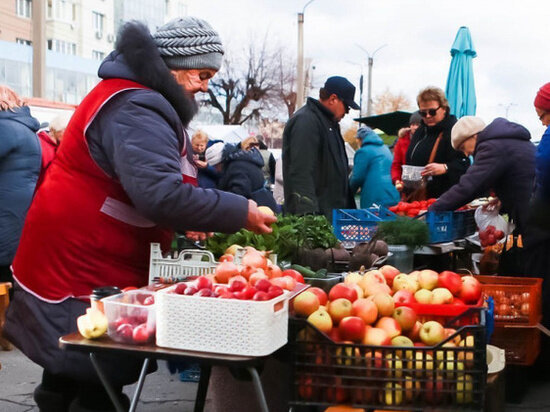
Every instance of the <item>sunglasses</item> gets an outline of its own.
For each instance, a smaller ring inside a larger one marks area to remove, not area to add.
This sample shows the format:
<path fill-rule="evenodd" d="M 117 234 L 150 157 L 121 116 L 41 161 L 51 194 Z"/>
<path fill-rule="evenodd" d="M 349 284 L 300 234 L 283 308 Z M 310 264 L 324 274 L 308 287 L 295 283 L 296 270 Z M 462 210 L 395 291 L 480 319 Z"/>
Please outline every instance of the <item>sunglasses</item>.
<path fill-rule="evenodd" d="M 434 117 L 439 109 L 442 107 L 440 106 L 438 106 L 438 107 L 434 109 L 420 110 L 419 111 L 419 115 L 420 113 L 421 117 L 427 117 L 429 113 L 430 117 Z"/>

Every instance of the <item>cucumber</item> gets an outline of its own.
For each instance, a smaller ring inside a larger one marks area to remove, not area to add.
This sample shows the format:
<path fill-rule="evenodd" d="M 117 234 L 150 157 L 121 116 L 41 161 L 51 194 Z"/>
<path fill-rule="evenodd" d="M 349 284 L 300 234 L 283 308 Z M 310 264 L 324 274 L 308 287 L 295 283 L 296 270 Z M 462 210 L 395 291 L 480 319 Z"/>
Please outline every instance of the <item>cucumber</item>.
<path fill-rule="evenodd" d="M 293 269 L 297 271 L 303 275 L 305 277 L 315 277 L 316 272 L 315 272 L 310 269 L 300 265 L 296 264 L 292 264 L 291 267 L 291 269 Z"/>

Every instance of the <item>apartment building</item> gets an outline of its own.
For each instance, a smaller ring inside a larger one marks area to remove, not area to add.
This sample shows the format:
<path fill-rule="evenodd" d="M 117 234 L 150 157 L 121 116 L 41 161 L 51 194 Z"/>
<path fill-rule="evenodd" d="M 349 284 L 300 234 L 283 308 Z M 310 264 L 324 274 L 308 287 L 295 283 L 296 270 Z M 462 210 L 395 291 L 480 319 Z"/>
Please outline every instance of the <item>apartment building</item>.
<path fill-rule="evenodd" d="M 136 19 L 146 22 L 152 31 L 169 19 L 177 15 L 184 15 L 188 12 L 185 2 L 181 0 L 44 0 L 45 6 L 46 44 L 46 99 L 77 105 L 98 81 L 97 72 L 100 63 L 113 49 L 118 28 L 126 21 Z M 22 96 L 32 97 L 32 7 L 40 2 L 31 0 L 0 0 L 0 83 L 6 84 Z"/>

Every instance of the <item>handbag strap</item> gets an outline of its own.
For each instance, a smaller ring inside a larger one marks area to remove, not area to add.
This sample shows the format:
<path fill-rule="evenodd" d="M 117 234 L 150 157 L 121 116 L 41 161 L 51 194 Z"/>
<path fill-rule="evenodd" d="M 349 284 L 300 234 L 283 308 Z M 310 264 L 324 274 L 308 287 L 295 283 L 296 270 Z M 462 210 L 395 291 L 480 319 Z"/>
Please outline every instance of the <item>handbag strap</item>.
<path fill-rule="evenodd" d="M 428 164 L 433 162 L 435 158 L 438 147 L 442 137 L 443 132 L 440 132 L 435 142 L 430 155 L 428 162 Z"/>

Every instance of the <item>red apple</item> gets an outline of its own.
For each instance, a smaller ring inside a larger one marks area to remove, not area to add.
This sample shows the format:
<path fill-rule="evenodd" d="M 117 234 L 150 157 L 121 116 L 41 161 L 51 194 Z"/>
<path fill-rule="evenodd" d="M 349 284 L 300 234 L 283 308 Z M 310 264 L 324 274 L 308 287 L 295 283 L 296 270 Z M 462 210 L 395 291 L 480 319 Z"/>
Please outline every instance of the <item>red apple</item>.
<path fill-rule="evenodd" d="M 195 285 L 189 285 L 186 289 L 185 288 L 184 295 L 194 295 L 198 290 Z"/>
<path fill-rule="evenodd" d="M 388 294 L 382 293 L 378 293 L 372 297 L 373 302 L 376 304 L 378 311 L 379 316 L 391 316 L 395 307 L 395 303 L 392 297 Z"/>
<path fill-rule="evenodd" d="M 438 279 L 438 285 L 439 287 L 448 289 L 453 295 L 457 295 L 460 291 L 462 287 L 462 283 L 461 276 L 451 271 L 444 271 L 439 274 Z"/>
<path fill-rule="evenodd" d="M 270 299 L 273 299 L 275 297 L 282 295 L 284 292 L 283 288 L 280 287 L 276 285 L 271 285 L 268 290 L 268 292 L 267 292 L 270 297 Z"/>
<path fill-rule="evenodd" d="M 144 323 L 139 325 L 135 328 L 134 329 L 132 333 L 132 338 L 134 342 L 139 344 L 148 342 L 150 336 L 147 329 L 147 324 Z"/>
<path fill-rule="evenodd" d="M 247 281 L 245 280 L 243 281 L 244 278 L 241 276 L 236 276 L 230 279 L 229 280 L 229 291 L 233 292 L 233 293 L 242 291 L 247 285 Z"/>
<path fill-rule="evenodd" d="M 406 306 L 402 306 L 395 309 L 392 316 L 399 324 L 401 328 L 401 330 L 405 333 L 412 330 L 415 325 L 417 321 L 417 315 L 413 309 Z"/>
<path fill-rule="evenodd" d="M 383 275 L 386 281 L 387 285 L 391 287 L 393 284 L 393 280 L 400 272 L 398 269 L 390 265 L 385 265 L 380 268 L 380 271 Z"/>
<path fill-rule="evenodd" d="M 387 332 L 383 329 L 375 327 L 371 327 L 366 330 L 364 338 L 362 343 L 368 345 L 382 346 L 387 345 L 391 345 L 391 339 Z"/>
<path fill-rule="evenodd" d="M 282 276 L 288 276 L 292 277 L 295 281 L 301 283 L 305 283 L 304 280 L 303 275 L 297 271 L 293 269 L 287 269 L 283 271 L 282 272 Z"/>
<path fill-rule="evenodd" d="M 195 285 L 199 291 L 202 289 L 211 289 L 212 287 L 212 281 L 208 278 L 204 276 L 200 276 L 194 281 Z"/>
<path fill-rule="evenodd" d="M 122 323 L 120 324 L 119 324 L 116 330 L 116 335 L 120 337 L 123 340 L 129 342 L 132 340 L 133 328 L 133 326 L 129 323 Z"/>
<path fill-rule="evenodd" d="M 480 299 L 482 290 L 480 282 L 476 278 L 472 276 L 463 276 L 462 279 L 462 288 L 458 297 L 467 303 L 471 304 L 475 303 Z"/>
<path fill-rule="evenodd" d="M 394 318 L 390 317 L 382 317 L 376 323 L 375 327 L 385 330 L 390 338 L 391 339 L 401 334 L 401 327 L 398 322 Z"/>
<path fill-rule="evenodd" d="M 211 297 L 212 295 L 212 290 L 209 288 L 201 288 L 195 295 L 195 296 L 206 297 Z"/>
<path fill-rule="evenodd" d="M 318 309 L 320 305 L 318 297 L 313 293 L 306 290 L 296 296 L 293 300 L 293 305 L 294 311 L 298 316 L 302 316 L 307 317 Z"/>
<path fill-rule="evenodd" d="M 254 286 L 258 291 L 267 292 L 272 285 L 270 281 L 267 279 L 259 279 Z"/>
<path fill-rule="evenodd" d="M 355 301 L 352 305 L 352 315 L 360 317 L 365 323 L 365 324 L 369 325 L 375 322 L 378 316 L 378 310 L 376 304 L 370 299 L 363 298 Z"/>
<path fill-rule="evenodd" d="M 348 299 L 340 298 L 330 302 L 328 308 L 328 312 L 332 319 L 334 324 L 337 325 L 344 317 L 351 316 L 352 310 L 352 303 Z"/>
<path fill-rule="evenodd" d="M 401 305 L 409 305 L 416 302 L 416 300 L 413 293 L 412 292 L 408 290 L 402 289 L 394 293 L 393 297 L 394 303 L 395 301 L 396 306 Z"/>
<path fill-rule="evenodd" d="M 339 324 L 339 329 L 341 337 L 345 340 L 356 342 L 359 342 L 364 338 L 366 326 L 364 321 L 360 317 L 354 316 L 349 316 L 342 319 Z"/>
<path fill-rule="evenodd" d="M 453 300 L 452 305 L 461 306 L 463 306 L 467 304 L 462 300 L 460 298 L 456 298 L 456 296 Z"/>
<path fill-rule="evenodd" d="M 412 329 L 412 330 L 409 331 L 407 335 L 413 342 L 416 342 L 420 340 L 420 336 L 419 335 L 421 327 L 422 329 L 422 324 L 421 322 L 417 320 L 415 323 L 415 324 Z"/>
<path fill-rule="evenodd" d="M 311 287 L 307 289 L 307 290 L 313 293 L 318 297 L 320 305 L 326 305 L 327 301 L 328 301 L 328 297 L 325 291 L 322 289 L 318 287 Z"/>
<path fill-rule="evenodd" d="M 257 301 L 266 301 L 271 299 L 269 296 L 267 292 L 261 291 L 259 291 L 255 293 L 252 299 L 252 300 Z"/>
<path fill-rule="evenodd" d="M 328 334 L 332 341 L 333 340 L 335 342 L 341 342 L 342 340 L 338 327 L 333 327 Z M 331 321 L 331 326 L 332 324 L 332 319 Z M 330 318 L 330 315 L 329 316 Z"/>
<path fill-rule="evenodd" d="M 353 302 L 358 299 L 357 291 L 351 285 L 347 285 L 343 283 L 339 283 L 332 287 L 329 293 L 328 297 L 331 302 L 341 298 L 347 299 L 348 301 Z"/>
<path fill-rule="evenodd" d="M 179 283 L 178 283 L 175 288 L 174 291 L 176 294 L 184 294 L 185 291 L 187 287 L 187 283 L 183 282 Z"/>

